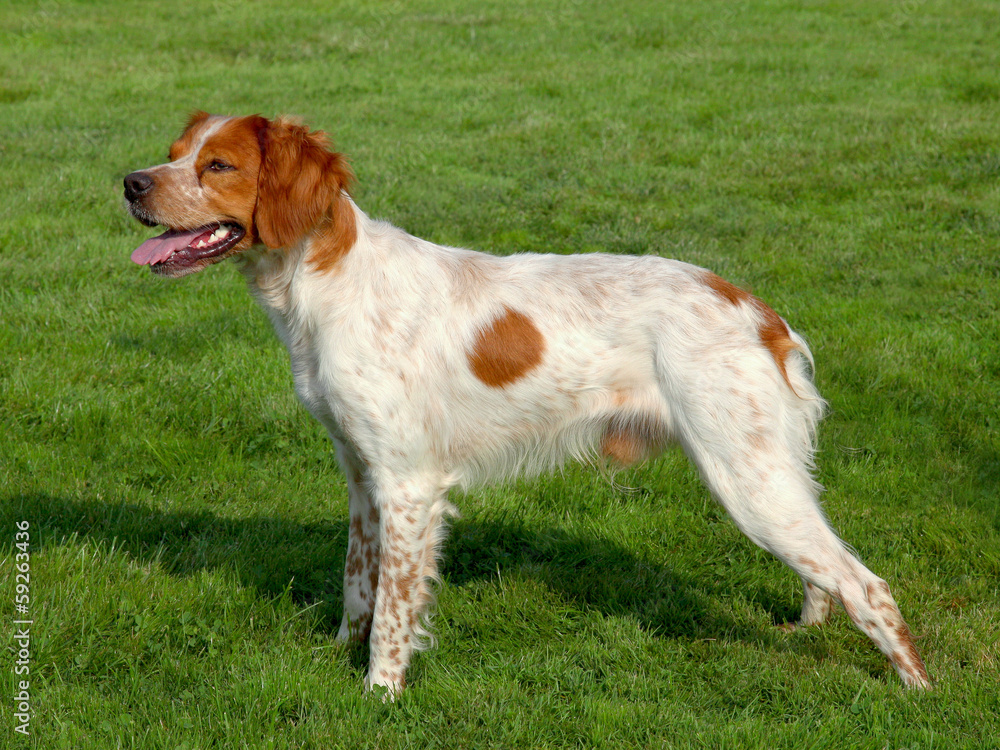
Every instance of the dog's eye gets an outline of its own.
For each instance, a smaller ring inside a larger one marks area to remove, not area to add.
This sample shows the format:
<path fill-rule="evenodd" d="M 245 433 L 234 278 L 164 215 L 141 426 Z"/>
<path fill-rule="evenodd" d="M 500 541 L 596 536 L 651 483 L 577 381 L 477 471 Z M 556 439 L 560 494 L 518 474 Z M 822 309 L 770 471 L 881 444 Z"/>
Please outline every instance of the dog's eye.
<path fill-rule="evenodd" d="M 233 166 L 221 160 L 216 159 L 211 162 L 208 167 L 209 170 L 219 172 L 225 171 L 229 171 L 235 169 Z"/>

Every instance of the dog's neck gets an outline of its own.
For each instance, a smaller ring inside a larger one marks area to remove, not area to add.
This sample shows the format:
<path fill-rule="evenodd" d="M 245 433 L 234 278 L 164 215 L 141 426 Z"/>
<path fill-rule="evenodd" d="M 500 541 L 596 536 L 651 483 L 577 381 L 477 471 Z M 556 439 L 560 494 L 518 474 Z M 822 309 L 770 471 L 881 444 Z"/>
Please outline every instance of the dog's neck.
<path fill-rule="evenodd" d="M 305 284 L 321 284 L 349 283 L 343 276 L 349 272 L 348 256 L 360 252 L 371 244 L 365 241 L 364 228 L 370 221 L 345 193 L 322 222 L 288 248 L 270 249 L 259 242 L 238 258 L 238 265 L 253 294 L 268 312 L 289 319 L 295 314 L 295 289 Z M 345 223 L 349 224 L 349 232 L 345 232 L 341 226 Z"/>
<path fill-rule="evenodd" d="M 340 206 L 339 218 L 345 220 L 345 209 L 350 211 L 350 247 L 332 245 L 344 235 L 333 223 L 339 212 L 333 212 L 292 246 L 273 250 L 259 244 L 239 256 L 238 264 L 252 294 L 268 314 L 277 334 L 289 350 L 294 360 L 296 352 L 310 345 L 317 329 L 332 334 L 338 327 L 337 322 L 349 316 L 359 297 L 365 295 L 381 268 L 381 253 L 385 252 L 380 236 L 387 225 L 372 221 L 344 193 L 344 204 Z M 336 254 L 335 262 L 330 262 L 331 252 Z M 336 335 L 328 336 L 329 340 L 339 340 Z"/>

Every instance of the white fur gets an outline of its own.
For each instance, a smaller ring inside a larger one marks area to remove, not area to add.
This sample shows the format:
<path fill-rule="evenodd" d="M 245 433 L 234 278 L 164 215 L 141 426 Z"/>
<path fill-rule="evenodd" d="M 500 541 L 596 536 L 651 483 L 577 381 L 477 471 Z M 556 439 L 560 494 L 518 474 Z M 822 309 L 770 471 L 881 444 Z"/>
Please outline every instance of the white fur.
<path fill-rule="evenodd" d="M 800 574 L 806 592 L 801 624 L 822 623 L 835 599 L 887 655 L 906 685 L 926 687 L 928 677 L 886 583 L 862 566 L 831 530 L 817 504 L 819 488 L 811 476 L 815 429 L 825 407 L 811 380 L 812 357 L 804 341 L 767 307 L 700 268 L 659 257 L 524 255 L 499 257 L 431 244 L 363 214 L 344 192 L 324 221 L 354 220 L 353 245 L 339 248 L 333 263 L 314 263 L 314 254 L 330 252 L 330 236 L 317 224 L 290 247 L 254 246 L 237 254 L 244 276 L 289 351 L 297 396 L 330 433 L 347 478 L 351 521 L 344 581 L 345 611 L 338 638 L 361 638 L 370 629 L 371 656 L 366 686 L 383 686 L 390 697 L 403 689 L 412 651 L 429 641 L 426 619 L 446 517 L 456 512 L 447 499 L 451 489 L 548 470 L 568 459 L 594 461 L 602 453 L 630 460 L 673 441 L 681 445 L 741 530 Z M 129 209 L 140 219 L 178 227 L 230 220 L 220 192 L 211 200 L 187 187 L 203 180 L 193 173 L 197 152 L 227 120 L 211 118 L 202 137 L 190 152 L 168 166 L 148 170 L 157 187 L 133 197 Z M 518 340 L 532 342 L 536 356 L 504 381 L 475 370 L 470 355 L 500 319 L 522 321 Z M 267 210 L 258 182 L 257 196 L 238 191 L 232 203 Z M 287 120 L 257 125 L 293 133 Z"/>
<path fill-rule="evenodd" d="M 243 273 L 289 350 L 298 396 L 336 441 L 342 459 L 366 466 L 351 498 L 363 511 L 370 502 L 405 526 L 400 543 L 379 539 L 383 557 L 388 547 L 417 561 L 419 584 L 434 576 L 448 490 L 548 470 L 567 459 L 593 460 L 610 419 L 634 417 L 657 425 L 662 438 L 678 441 L 699 468 L 708 485 L 746 535 L 799 571 L 806 586 L 806 624 L 826 618 L 833 597 L 883 583 L 852 557 L 826 523 L 816 503 L 819 488 L 810 476 L 815 427 L 825 407 L 810 378 L 812 358 L 802 338 L 791 334 L 799 349 L 787 357 L 788 384 L 759 338 L 760 312 L 722 299 L 705 284 L 703 269 L 657 257 L 522 255 L 497 257 L 431 244 L 383 222 L 372 221 L 354 206 L 358 240 L 333 272 L 318 273 L 304 260 L 311 250 L 309 239 L 283 253 L 256 251 L 244 256 Z M 467 358 L 478 334 L 507 309 L 518 310 L 536 325 L 546 340 L 542 362 L 525 377 L 503 387 L 487 387 L 472 374 Z M 358 580 L 345 579 L 345 614 L 341 638 L 375 606 L 369 685 L 384 685 L 392 694 L 401 690 L 410 649 L 403 647 L 395 664 L 386 654 L 409 632 L 414 646 L 422 628 L 378 611 L 383 585 L 366 603 L 358 595 Z M 915 668 L 896 657 L 903 645 L 880 620 L 876 632 L 859 622 L 893 660 L 907 685 L 927 684 Z M 876 618 L 865 596 L 854 594 L 862 621 Z"/>

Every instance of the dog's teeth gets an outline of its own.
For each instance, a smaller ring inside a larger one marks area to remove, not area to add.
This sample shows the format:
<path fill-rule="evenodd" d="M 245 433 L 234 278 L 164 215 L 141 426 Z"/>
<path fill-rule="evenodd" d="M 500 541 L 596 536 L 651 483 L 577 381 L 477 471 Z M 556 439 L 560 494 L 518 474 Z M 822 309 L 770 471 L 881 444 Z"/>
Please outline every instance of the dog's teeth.
<path fill-rule="evenodd" d="M 225 238 L 229 235 L 229 230 L 220 226 L 211 236 L 209 241 L 213 243 L 218 242 Z"/>

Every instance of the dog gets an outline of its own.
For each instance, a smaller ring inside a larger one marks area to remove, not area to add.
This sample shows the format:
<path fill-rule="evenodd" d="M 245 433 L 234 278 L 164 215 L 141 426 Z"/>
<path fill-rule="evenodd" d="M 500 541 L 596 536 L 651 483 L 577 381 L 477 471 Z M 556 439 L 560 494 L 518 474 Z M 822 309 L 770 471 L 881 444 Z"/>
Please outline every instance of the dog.
<path fill-rule="evenodd" d="M 353 175 L 344 156 L 332 150 L 326 135 L 288 118 L 214 116 L 195 112 L 164 163 L 124 177 L 126 209 L 142 223 L 168 230 L 137 247 L 131 259 L 164 277 L 182 277 L 232 256 L 289 352 L 297 396 L 331 436 L 348 484 L 350 520 L 344 579 L 344 612 L 337 639 L 370 641 L 366 691 L 382 685 L 390 699 L 402 692 L 412 653 L 430 642 L 427 618 L 447 517 L 457 513 L 448 500 L 449 490 L 552 469 L 567 459 L 628 465 L 652 456 L 671 443 L 680 444 L 717 500 L 751 540 L 789 565 L 802 579 L 805 600 L 798 625 L 817 625 L 828 619 L 835 600 L 885 654 L 907 687 L 929 688 L 927 672 L 886 582 L 867 569 L 839 540 L 816 503 L 821 488 L 812 477 L 815 430 L 825 406 L 812 381 L 813 360 L 806 343 L 764 302 L 705 269 L 655 256 L 521 254 L 503 257 L 432 244 L 361 212 L 350 195 Z"/>

